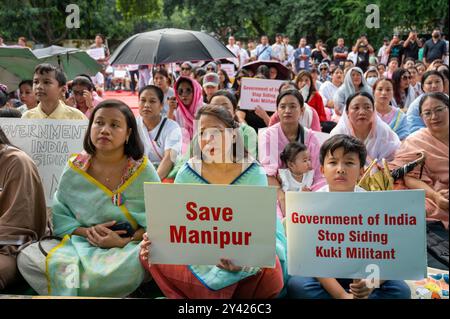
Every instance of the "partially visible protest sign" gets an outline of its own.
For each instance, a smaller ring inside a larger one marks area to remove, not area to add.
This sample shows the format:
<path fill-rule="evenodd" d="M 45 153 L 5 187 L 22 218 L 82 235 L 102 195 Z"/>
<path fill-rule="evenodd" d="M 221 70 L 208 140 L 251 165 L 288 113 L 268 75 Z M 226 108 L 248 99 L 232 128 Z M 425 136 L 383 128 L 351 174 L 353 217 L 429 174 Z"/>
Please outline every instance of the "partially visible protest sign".
<path fill-rule="evenodd" d="M 229 258 L 238 266 L 275 267 L 276 207 L 276 189 L 272 187 L 174 184 L 145 183 L 144 187 L 147 218 L 147 230 L 151 244 L 150 261 L 155 264 L 177 264 L 214 265 L 218 264 L 221 258 Z"/>
<path fill-rule="evenodd" d="M 90 55 L 93 59 L 97 60 L 106 58 L 105 57 L 105 49 L 103 48 L 94 48 L 96 49 L 91 49 L 87 50 L 88 55 Z"/>
<path fill-rule="evenodd" d="M 427 261 L 426 250 L 425 195 L 424 190 L 411 190 L 407 191 L 359 192 L 352 193 L 344 192 L 286 192 L 286 217 L 288 245 L 288 274 L 309 277 L 322 277 L 364 279 L 372 275 L 381 280 L 409 280 L 425 278 Z"/>
<path fill-rule="evenodd" d="M 12 144 L 16 146 L 25 152 L 32 158 L 36 165 L 43 183 L 46 199 L 47 207 L 52 205 L 53 196 L 57 189 L 60 177 L 70 155 L 79 152 L 83 150 L 83 139 L 89 122 L 85 120 L 64 120 L 42 119 L 33 119 L 1 118 L 0 125 L 4 132 Z"/>
<path fill-rule="evenodd" d="M 330 134 L 328 133 L 314 131 L 314 135 L 317 139 L 319 141 L 319 145 L 321 145 L 327 140 L 330 138 Z"/>
<path fill-rule="evenodd" d="M 114 70 L 114 78 L 125 78 L 127 73 L 127 71 L 125 70 Z"/>
<path fill-rule="evenodd" d="M 242 109 L 254 110 L 258 105 L 266 111 L 272 112 L 276 111 L 276 100 L 278 95 L 279 87 L 285 81 L 277 80 L 258 79 L 250 78 L 241 78 L 241 92 L 239 105 L 241 110 Z"/>
<path fill-rule="evenodd" d="M 227 73 L 228 77 L 230 78 L 234 78 L 235 74 L 235 65 L 232 63 L 228 63 L 224 64 L 221 64 L 220 68 Z"/>

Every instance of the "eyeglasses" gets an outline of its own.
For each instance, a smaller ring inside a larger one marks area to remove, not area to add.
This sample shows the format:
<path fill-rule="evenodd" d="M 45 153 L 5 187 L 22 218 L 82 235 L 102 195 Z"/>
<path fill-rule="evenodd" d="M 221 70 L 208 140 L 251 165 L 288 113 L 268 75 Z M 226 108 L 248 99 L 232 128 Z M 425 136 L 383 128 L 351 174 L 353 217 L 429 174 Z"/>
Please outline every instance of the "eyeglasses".
<path fill-rule="evenodd" d="M 192 93 L 192 89 L 191 88 L 181 89 L 181 88 L 177 90 L 178 95 L 182 96 L 183 95 L 190 95 Z"/>
<path fill-rule="evenodd" d="M 425 119 L 430 119 L 434 113 L 437 117 L 443 114 L 443 112 L 449 108 L 446 106 L 439 106 L 433 110 L 425 111 L 421 113 L 422 117 Z"/>
<path fill-rule="evenodd" d="M 214 68 L 213 67 L 209 67 L 205 70 L 212 71 L 214 71 Z"/>
<path fill-rule="evenodd" d="M 411 76 L 407 76 L 405 75 L 400 78 L 403 80 L 411 80 L 412 77 Z"/>
<path fill-rule="evenodd" d="M 189 71 L 192 69 L 190 68 L 182 67 L 181 70 L 184 71 Z"/>
<path fill-rule="evenodd" d="M 326 68 L 320 68 L 320 71 L 329 70 Z"/>

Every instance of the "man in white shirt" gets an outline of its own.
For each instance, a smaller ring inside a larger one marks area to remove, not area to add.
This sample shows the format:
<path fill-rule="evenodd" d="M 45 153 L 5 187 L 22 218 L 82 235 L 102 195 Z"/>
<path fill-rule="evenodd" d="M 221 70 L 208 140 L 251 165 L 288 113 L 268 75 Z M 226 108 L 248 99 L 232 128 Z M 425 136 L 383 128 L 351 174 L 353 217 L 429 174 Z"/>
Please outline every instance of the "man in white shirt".
<path fill-rule="evenodd" d="M 98 95 L 101 96 L 103 95 L 103 92 L 105 88 L 104 86 L 105 84 L 105 80 L 104 75 L 100 72 L 99 72 L 93 77 L 91 77 L 93 83 L 96 89 Z"/>
<path fill-rule="evenodd" d="M 228 60 L 233 63 L 234 63 L 237 69 L 239 68 L 239 59 L 240 47 L 235 44 L 235 40 L 234 36 L 230 36 L 228 40 L 228 44 L 226 47 L 237 57 L 235 58 L 229 58 Z"/>
<path fill-rule="evenodd" d="M 237 41 L 236 43 L 239 48 L 240 48 L 239 53 L 239 66 L 241 67 L 247 63 L 248 63 L 249 59 L 249 54 L 248 56 L 247 50 L 245 50 L 242 46 L 242 45 L 241 41 Z"/>
<path fill-rule="evenodd" d="M 292 63 L 294 59 L 293 56 L 295 50 L 294 50 L 293 46 L 289 44 L 290 39 L 289 38 L 288 36 L 284 36 L 283 39 L 283 49 L 285 53 L 285 59 L 282 63 L 285 65 L 293 64 Z"/>
<path fill-rule="evenodd" d="M 389 39 L 388 37 L 384 37 L 383 42 L 383 46 L 379 49 L 377 57 L 379 62 L 385 65 L 387 65 L 389 55 L 386 52 L 387 47 L 388 49 L 389 43 Z"/>
<path fill-rule="evenodd" d="M 354 47 L 351 49 L 353 50 L 348 53 L 347 60 L 349 60 L 353 62 L 353 65 L 356 65 L 358 56 L 358 53 L 353 51 L 355 47 Z M 345 63 L 344 64 L 345 66 Z"/>
<path fill-rule="evenodd" d="M 250 60 L 256 60 L 256 48 L 255 41 L 253 40 L 249 40 L 247 45 L 248 51 L 250 55 Z"/>
<path fill-rule="evenodd" d="M 276 34 L 275 42 L 272 46 L 272 59 L 273 59 L 279 62 L 283 62 L 285 59 L 285 55 L 284 48 L 282 40 L 282 35 L 280 34 Z"/>

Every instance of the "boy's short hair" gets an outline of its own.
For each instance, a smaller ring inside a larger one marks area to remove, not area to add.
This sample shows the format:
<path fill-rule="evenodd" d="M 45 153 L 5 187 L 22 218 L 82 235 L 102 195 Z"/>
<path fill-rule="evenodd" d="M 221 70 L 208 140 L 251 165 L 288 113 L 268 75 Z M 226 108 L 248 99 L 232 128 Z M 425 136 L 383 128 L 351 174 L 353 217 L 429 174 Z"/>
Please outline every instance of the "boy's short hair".
<path fill-rule="evenodd" d="M 44 63 L 37 65 L 35 69 L 33 74 L 38 74 L 42 75 L 46 73 L 54 72 L 55 78 L 57 80 L 60 87 L 66 85 L 67 81 L 66 77 L 61 69 L 56 67 L 51 64 L 47 63 Z"/>
<path fill-rule="evenodd" d="M 344 154 L 351 153 L 357 153 L 360 161 L 360 167 L 363 168 L 365 164 L 367 156 L 367 151 L 364 143 L 355 137 L 343 134 L 338 134 L 331 137 L 323 143 L 320 149 L 320 163 L 323 167 L 324 165 L 325 158 L 328 153 L 333 154 L 336 149 L 343 147 L 344 149 Z"/>
<path fill-rule="evenodd" d="M 29 79 L 25 79 L 27 80 L 23 80 L 19 83 L 18 87 L 20 88 L 23 85 L 30 85 L 28 86 L 33 87 L 33 81 Z"/>

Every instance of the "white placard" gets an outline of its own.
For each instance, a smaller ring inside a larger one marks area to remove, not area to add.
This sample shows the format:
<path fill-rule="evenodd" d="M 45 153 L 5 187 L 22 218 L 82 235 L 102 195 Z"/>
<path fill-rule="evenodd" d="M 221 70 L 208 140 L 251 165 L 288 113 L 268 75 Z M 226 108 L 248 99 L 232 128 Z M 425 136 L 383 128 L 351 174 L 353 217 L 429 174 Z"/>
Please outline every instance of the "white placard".
<path fill-rule="evenodd" d="M 125 78 L 127 73 L 127 71 L 125 70 L 114 70 L 114 76 L 112 77 L 117 78 Z"/>
<path fill-rule="evenodd" d="M 239 106 L 241 110 L 242 109 L 254 110 L 258 106 L 262 107 L 266 111 L 272 112 L 276 111 L 276 100 L 279 93 L 279 87 L 285 81 L 277 80 L 258 79 L 250 78 L 241 78 L 241 93 Z"/>
<path fill-rule="evenodd" d="M 83 150 L 83 140 L 89 122 L 85 120 L 63 120 L 41 119 L 33 119 L 1 118 L 0 125 L 11 143 L 25 152 L 34 160 L 43 183 L 46 198 L 46 202 L 48 207 L 52 206 L 53 196 L 57 189 L 62 172 L 71 154 L 78 153 Z"/>
<path fill-rule="evenodd" d="M 235 65 L 232 63 L 228 63 L 224 64 L 221 64 L 220 67 L 223 71 L 225 71 L 230 79 L 234 78 L 235 74 Z"/>
<path fill-rule="evenodd" d="M 93 48 L 95 49 L 91 49 L 87 50 L 88 55 L 90 55 L 93 59 L 97 60 L 106 58 L 105 57 L 105 49 L 103 48 Z"/>
<path fill-rule="evenodd" d="M 288 274 L 309 277 L 351 278 L 358 279 L 373 277 L 383 280 L 404 280 L 423 279 L 426 275 L 427 256 L 426 251 L 425 197 L 424 190 L 410 190 L 406 191 L 360 192 L 287 192 L 286 197 L 288 252 Z"/>
<path fill-rule="evenodd" d="M 145 183 L 144 187 L 147 218 L 147 230 L 151 244 L 151 262 L 155 264 L 204 265 L 217 265 L 221 258 L 230 258 L 235 265 L 244 266 L 275 267 L 276 211 L 276 188 L 270 187 L 244 186 L 168 184 Z"/>
<path fill-rule="evenodd" d="M 317 139 L 319 141 L 319 145 L 321 145 L 327 140 L 330 138 L 330 135 L 331 134 L 322 132 L 314 131 L 314 135 Z"/>

